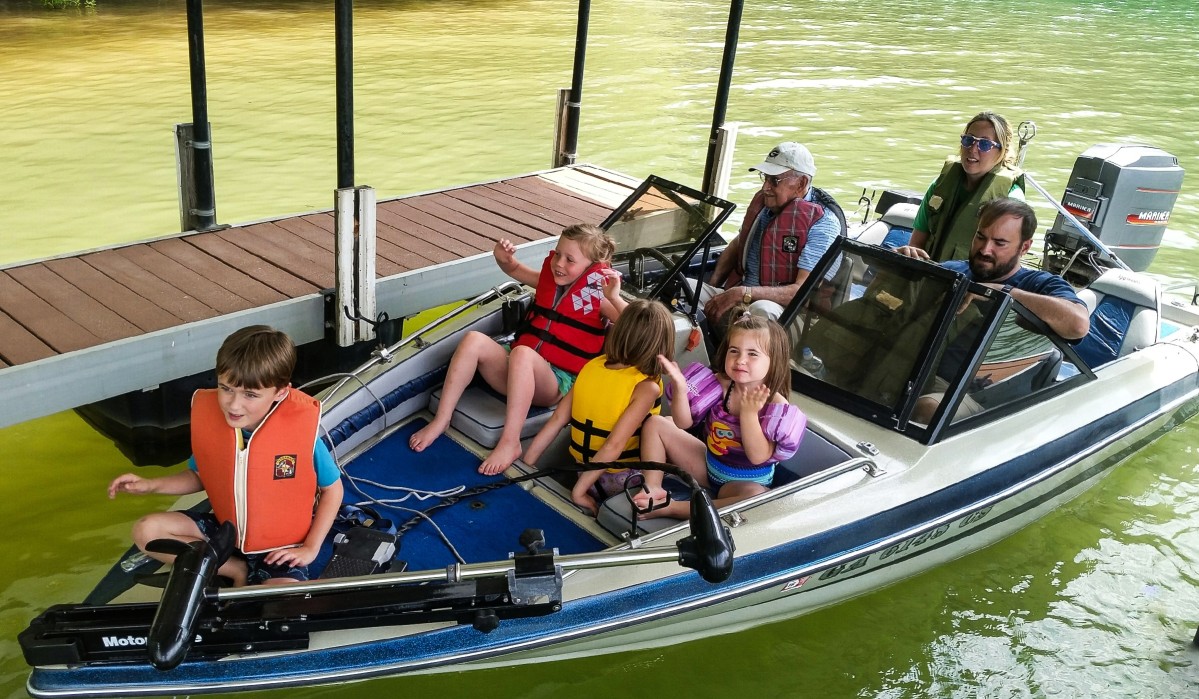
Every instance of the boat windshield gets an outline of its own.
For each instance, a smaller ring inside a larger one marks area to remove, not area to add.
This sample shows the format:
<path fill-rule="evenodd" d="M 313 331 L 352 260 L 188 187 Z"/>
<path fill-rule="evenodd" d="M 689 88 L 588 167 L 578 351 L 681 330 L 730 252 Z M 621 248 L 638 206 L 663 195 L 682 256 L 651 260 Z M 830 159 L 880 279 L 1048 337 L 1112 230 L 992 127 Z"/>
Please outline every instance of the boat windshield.
<path fill-rule="evenodd" d="M 683 276 L 697 277 L 711 265 L 712 253 L 725 244 L 718 234 L 719 227 L 736 207 L 730 202 L 655 176 L 649 176 L 601 225 L 615 240 L 617 248 L 613 266 L 624 274 L 623 289 L 638 297 L 657 298 L 691 315 L 695 305 L 687 299 L 691 288 L 679 284 Z"/>
<path fill-rule="evenodd" d="M 1079 361 L 1071 348 L 1027 310 L 1000 292 L 969 281 L 962 275 L 939 266 L 918 261 L 869 245 L 839 238 L 782 317 L 793 344 L 792 365 L 793 389 L 879 424 L 907 433 L 926 443 L 979 424 L 989 412 L 991 418 L 1040 399 L 1042 391 L 1054 389 L 1089 370 L 1075 368 Z"/>

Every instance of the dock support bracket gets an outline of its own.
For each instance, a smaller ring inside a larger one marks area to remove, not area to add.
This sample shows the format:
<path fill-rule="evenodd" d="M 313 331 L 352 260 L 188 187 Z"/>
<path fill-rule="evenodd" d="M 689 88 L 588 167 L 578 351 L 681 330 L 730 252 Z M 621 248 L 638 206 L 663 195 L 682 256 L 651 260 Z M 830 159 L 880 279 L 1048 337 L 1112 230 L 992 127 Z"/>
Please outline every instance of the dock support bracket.
<path fill-rule="evenodd" d="M 716 129 L 716 142 L 714 168 L 709 184 L 709 189 L 705 193 L 723 199 L 727 199 L 733 159 L 738 132 L 738 123 L 726 123 Z"/>
<path fill-rule="evenodd" d="M 335 192 L 335 252 L 336 268 L 335 311 L 332 329 L 338 346 L 347 347 L 359 342 L 375 340 L 376 309 L 376 192 L 371 186 L 340 188 Z"/>

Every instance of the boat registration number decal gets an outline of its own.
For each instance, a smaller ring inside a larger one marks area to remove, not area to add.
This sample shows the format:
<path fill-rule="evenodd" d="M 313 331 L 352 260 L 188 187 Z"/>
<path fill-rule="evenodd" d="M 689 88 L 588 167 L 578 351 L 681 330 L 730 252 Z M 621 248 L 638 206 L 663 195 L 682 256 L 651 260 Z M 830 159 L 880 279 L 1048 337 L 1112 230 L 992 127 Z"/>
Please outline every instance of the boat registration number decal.
<path fill-rule="evenodd" d="M 954 523 L 948 523 L 886 548 L 878 553 L 878 561 L 883 561 L 909 550 L 940 538 L 953 527 Z M 867 555 L 849 562 L 832 567 L 821 573 L 818 579 L 822 581 L 834 578 L 844 573 L 862 568 L 869 562 L 873 554 Z M 992 508 L 988 506 L 964 517 L 956 522 L 957 528 L 964 528 L 972 525 L 982 520 L 990 513 Z M 797 587 L 803 582 L 791 581 L 784 587 L 784 591 Z"/>

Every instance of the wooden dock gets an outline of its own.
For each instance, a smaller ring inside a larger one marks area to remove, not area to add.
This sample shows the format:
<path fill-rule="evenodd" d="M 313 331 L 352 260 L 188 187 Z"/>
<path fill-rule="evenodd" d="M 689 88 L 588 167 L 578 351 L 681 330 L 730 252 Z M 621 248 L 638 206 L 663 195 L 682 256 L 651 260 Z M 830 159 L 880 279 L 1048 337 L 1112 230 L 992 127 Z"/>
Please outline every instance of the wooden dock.
<path fill-rule="evenodd" d="M 325 307 L 334 284 L 334 218 L 332 209 L 233 226 L 212 232 L 189 233 L 0 268 L 0 416 L 0 428 L 211 369 L 217 347 L 227 334 L 244 325 L 264 323 L 288 332 L 299 345 L 326 338 Z M 478 293 L 506 279 L 490 256 L 496 240 L 507 237 L 517 244 L 521 261 L 537 267 L 564 226 L 577 222 L 600 223 L 632 190 L 639 181 L 595 166 L 580 165 L 444 190 L 379 201 L 377 209 L 377 307 L 395 319 Z"/>

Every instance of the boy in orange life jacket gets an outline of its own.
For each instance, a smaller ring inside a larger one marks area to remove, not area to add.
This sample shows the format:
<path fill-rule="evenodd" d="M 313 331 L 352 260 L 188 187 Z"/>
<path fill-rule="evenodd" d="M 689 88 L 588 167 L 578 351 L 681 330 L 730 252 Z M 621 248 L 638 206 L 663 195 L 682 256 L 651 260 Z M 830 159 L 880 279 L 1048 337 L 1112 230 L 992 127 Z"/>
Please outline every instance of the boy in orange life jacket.
<path fill-rule="evenodd" d="M 509 349 L 482 332 L 470 331 L 461 341 L 450 362 L 439 406 L 433 420 L 410 438 L 410 448 L 420 453 L 441 435 L 448 426 L 456 405 L 477 371 L 492 388 L 506 396 L 506 418 L 499 442 L 478 470 L 485 475 L 495 475 L 507 469 L 521 454 L 520 433 L 531 405 L 553 406 L 569 391 L 579 370 L 602 350 L 606 321 L 615 321 L 627 303 L 620 296 L 620 275 L 609 267 L 616 245 L 610 236 L 594 225 L 576 224 L 564 229 L 555 249 L 543 262 L 540 273 L 515 259 L 515 248 L 509 240 L 501 239 L 492 251 L 500 268 L 512 278 L 537 290 L 527 321 Z"/>
<path fill-rule="evenodd" d="M 287 334 L 259 324 L 232 333 L 218 350 L 216 362 L 218 388 L 197 390 L 192 399 L 191 430 L 193 454 L 185 471 L 150 480 L 129 472 L 117 477 L 107 487 L 110 499 L 119 492 L 182 495 L 206 490 L 213 513 L 159 512 L 142 517 L 133 527 L 133 538 L 138 547 L 154 558 L 170 564 L 175 556 L 146 551 L 146 543 L 162 537 L 187 542 L 211 538 L 222 521 L 232 521 L 237 527 L 236 552 L 218 571 L 237 585 L 308 580 L 307 566 L 314 560 L 339 511 L 343 493 L 339 469 L 318 434 L 320 402 L 289 385 L 296 360 L 295 346 Z"/>

